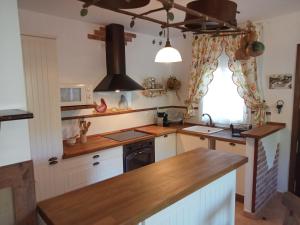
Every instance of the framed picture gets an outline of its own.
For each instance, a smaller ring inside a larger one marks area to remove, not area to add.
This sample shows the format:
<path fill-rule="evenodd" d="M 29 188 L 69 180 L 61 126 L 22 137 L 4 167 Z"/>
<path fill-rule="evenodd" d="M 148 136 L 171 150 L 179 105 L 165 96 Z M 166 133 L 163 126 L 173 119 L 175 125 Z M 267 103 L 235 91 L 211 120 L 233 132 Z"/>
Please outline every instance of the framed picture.
<path fill-rule="evenodd" d="M 269 76 L 269 89 L 292 89 L 292 74 L 274 74 Z"/>

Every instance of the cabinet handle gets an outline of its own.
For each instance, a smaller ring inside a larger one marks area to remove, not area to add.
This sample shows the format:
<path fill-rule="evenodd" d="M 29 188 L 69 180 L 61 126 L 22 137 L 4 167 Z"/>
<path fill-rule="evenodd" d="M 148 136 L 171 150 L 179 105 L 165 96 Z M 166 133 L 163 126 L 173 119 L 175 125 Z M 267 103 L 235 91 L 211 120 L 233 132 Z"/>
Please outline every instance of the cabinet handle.
<path fill-rule="evenodd" d="M 96 159 L 100 157 L 99 155 L 95 155 L 94 154 L 93 159 Z"/>
<path fill-rule="evenodd" d="M 164 135 L 164 138 L 167 138 L 168 136 L 169 135 Z"/>
<path fill-rule="evenodd" d="M 99 162 L 96 162 L 92 164 L 94 165 L 92 166 L 96 166 L 100 164 Z"/>
<path fill-rule="evenodd" d="M 48 160 L 49 162 L 56 161 L 59 159 L 57 157 L 52 157 Z"/>
<path fill-rule="evenodd" d="M 205 140 L 205 138 L 204 137 L 200 137 L 200 140 Z"/>
<path fill-rule="evenodd" d="M 50 160 L 49 165 L 52 166 L 58 163 L 58 161 L 51 161 Z"/>
<path fill-rule="evenodd" d="M 236 144 L 234 143 L 228 143 L 232 146 L 236 146 Z"/>

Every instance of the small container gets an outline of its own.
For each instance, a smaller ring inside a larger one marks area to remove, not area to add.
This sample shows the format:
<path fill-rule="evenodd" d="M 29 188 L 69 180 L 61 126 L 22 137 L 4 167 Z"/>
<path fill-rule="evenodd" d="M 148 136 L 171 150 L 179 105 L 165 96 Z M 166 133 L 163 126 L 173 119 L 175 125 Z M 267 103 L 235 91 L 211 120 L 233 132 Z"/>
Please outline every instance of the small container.
<path fill-rule="evenodd" d="M 87 143 L 87 136 L 88 135 L 84 134 L 80 136 L 80 142 L 83 144 Z"/>
<path fill-rule="evenodd" d="M 72 137 L 66 140 L 66 144 L 70 146 L 72 146 L 76 144 L 77 140 L 77 137 L 79 136 L 74 136 L 76 137 Z"/>

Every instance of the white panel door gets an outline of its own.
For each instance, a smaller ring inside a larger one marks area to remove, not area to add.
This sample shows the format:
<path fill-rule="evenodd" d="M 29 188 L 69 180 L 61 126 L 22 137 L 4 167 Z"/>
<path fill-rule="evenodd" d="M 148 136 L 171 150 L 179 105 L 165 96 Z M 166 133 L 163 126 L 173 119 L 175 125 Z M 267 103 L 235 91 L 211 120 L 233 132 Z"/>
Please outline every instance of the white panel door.
<path fill-rule="evenodd" d="M 221 141 L 216 140 L 216 150 L 219 150 L 237 154 L 244 156 L 248 156 L 246 154 L 246 146 L 241 144 L 227 142 Z M 237 188 L 236 186 L 237 194 L 243 196 L 245 195 L 245 171 L 246 165 L 243 165 L 243 166 L 237 169 Z"/>
<path fill-rule="evenodd" d="M 34 162 L 34 167 L 37 195 L 37 199 L 40 200 L 54 196 L 63 192 L 61 178 L 59 175 L 60 168 L 60 161 L 63 151 L 61 129 L 61 120 L 59 98 L 59 87 L 57 65 L 56 40 L 47 38 L 27 36 L 22 36 L 22 43 L 25 77 L 28 108 L 34 115 L 34 119 L 29 121 L 31 155 Z M 49 159 L 53 159 L 52 165 L 49 165 Z"/>
<path fill-rule="evenodd" d="M 209 146 L 209 139 L 204 137 L 195 136 L 183 134 L 177 134 L 177 154 L 178 154 L 189 151 L 199 148 L 206 148 L 206 150 Z"/>
<path fill-rule="evenodd" d="M 158 137 L 155 138 L 155 162 L 162 161 L 160 160 L 166 159 L 171 157 L 176 156 L 176 134 L 174 133 L 175 134 L 170 134 Z"/>

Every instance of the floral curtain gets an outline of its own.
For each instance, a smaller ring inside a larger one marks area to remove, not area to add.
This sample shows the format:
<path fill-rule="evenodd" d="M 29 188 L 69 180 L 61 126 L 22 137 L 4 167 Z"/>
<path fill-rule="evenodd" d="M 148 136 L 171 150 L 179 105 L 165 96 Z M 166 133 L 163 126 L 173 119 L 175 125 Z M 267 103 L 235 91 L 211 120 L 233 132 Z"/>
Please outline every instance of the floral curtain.
<path fill-rule="evenodd" d="M 193 39 L 193 43 L 192 60 L 192 67 L 189 88 L 189 93 L 188 98 L 186 101 L 188 111 L 186 116 L 190 117 L 194 115 L 194 104 L 198 104 L 201 97 L 205 96 L 208 90 L 208 86 L 213 79 L 213 72 L 217 69 L 218 65 L 218 59 L 222 51 L 222 39 L 218 38 L 213 38 L 207 35 L 203 35 Z"/>
<path fill-rule="evenodd" d="M 267 106 L 257 86 L 257 67 L 256 58 L 252 57 L 248 60 L 238 61 L 240 60 L 235 60 L 235 52 L 239 47 L 242 36 L 232 36 L 214 37 L 214 38 L 204 35 L 193 41 L 193 59 L 191 77 L 188 100 L 186 102 L 188 111 L 187 112 L 187 117 L 194 116 L 194 104 L 199 104 L 199 99 L 207 94 L 208 86 L 213 78 L 213 72 L 217 69 L 219 56 L 222 52 L 224 47 L 229 59 L 229 68 L 233 73 L 233 81 L 237 86 L 238 93 L 244 100 L 247 107 L 251 109 L 255 113 L 254 120 L 255 123 L 260 125 L 264 123 L 266 119 L 265 113 Z M 257 32 L 259 37 L 261 33 L 261 25 L 256 28 L 260 28 Z M 210 48 L 210 52 L 206 50 Z"/>

